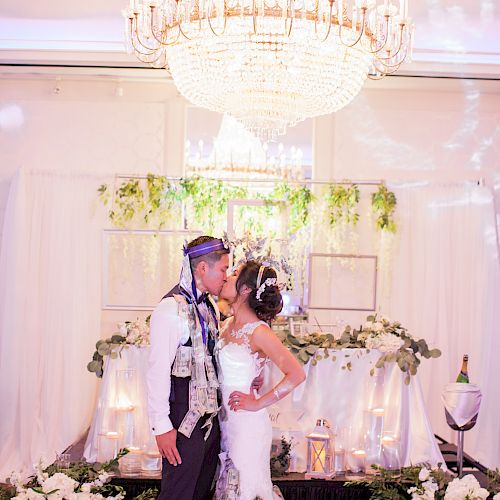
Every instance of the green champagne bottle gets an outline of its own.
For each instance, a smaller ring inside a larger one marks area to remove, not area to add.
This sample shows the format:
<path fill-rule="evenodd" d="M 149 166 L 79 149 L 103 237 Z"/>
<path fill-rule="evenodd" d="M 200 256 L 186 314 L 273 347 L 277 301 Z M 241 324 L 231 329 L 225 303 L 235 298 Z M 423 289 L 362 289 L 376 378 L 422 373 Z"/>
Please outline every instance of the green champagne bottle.
<path fill-rule="evenodd" d="M 469 378 L 468 369 L 468 356 L 466 353 L 463 357 L 463 359 L 462 364 L 460 372 L 457 377 L 456 382 L 459 383 L 468 383 L 470 382 Z"/>

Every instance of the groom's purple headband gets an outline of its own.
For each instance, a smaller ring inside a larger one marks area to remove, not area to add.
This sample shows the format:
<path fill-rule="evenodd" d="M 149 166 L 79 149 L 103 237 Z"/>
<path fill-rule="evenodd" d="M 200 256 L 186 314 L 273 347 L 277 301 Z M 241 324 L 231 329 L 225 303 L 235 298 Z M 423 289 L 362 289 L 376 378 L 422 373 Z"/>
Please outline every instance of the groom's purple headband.
<path fill-rule="evenodd" d="M 184 248 L 184 256 L 189 255 L 190 259 L 199 257 L 219 250 L 225 250 L 229 252 L 228 248 L 225 246 L 224 242 L 220 239 L 216 239 L 188 248 L 186 245 Z"/>

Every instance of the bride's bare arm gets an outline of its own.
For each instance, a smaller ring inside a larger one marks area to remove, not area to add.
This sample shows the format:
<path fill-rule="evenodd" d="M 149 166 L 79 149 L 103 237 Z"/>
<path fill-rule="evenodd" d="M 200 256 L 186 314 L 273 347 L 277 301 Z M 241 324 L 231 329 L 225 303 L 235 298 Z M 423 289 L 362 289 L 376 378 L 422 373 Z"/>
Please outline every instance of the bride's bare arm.
<path fill-rule="evenodd" d="M 257 399 L 251 394 L 245 394 L 238 391 L 233 392 L 230 396 L 229 401 L 230 408 L 234 410 L 242 409 L 252 411 L 256 411 L 272 404 L 286 396 L 297 386 L 305 380 L 305 374 L 301 365 L 286 347 L 281 342 L 271 329 L 267 326 L 261 325 L 253 333 L 251 340 L 251 346 L 254 351 L 260 351 L 272 360 L 284 374 L 283 379 L 272 389 Z"/>

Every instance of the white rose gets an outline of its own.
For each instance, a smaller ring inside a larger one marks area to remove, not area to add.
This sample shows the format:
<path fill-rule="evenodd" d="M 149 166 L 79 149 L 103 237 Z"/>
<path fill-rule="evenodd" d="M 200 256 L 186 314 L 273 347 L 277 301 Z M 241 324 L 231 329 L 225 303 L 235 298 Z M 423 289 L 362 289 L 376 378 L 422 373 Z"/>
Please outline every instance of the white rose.
<path fill-rule="evenodd" d="M 372 329 L 373 323 L 374 322 L 365 322 L 363 326 L 363 329 L 370 330 Z"/>
<path fill-rule="evenodd" d="M 423 467 L 419 473 L 419 475 L 418 477 L 421 482 L 425 481 L 429 478 L 430 474 L 430 471 L 425 467 Z"/>
<path fill-rule="evenodd" d="M 493 500 L 500 500 L 500 492 L 499 492 L 495 494 L 493 498 Z"/>
<path fill-rule="evenodd" d="M 439 487 L 437 483 L 431 478 L 431 479 L 426 481 L 422 483 L 422 487 L 426 490 L 426 492 L 432 493 L 432 494 L 439 489 Z"/>
<path fill-rule="evenodd" d="M 84 492 L 90 492 L 91 488 L 93 485 L 90 483 L 83 483 L 81 486 L 81 491 Z"/>
<path fill-rule="evenodd" d="M 388 333 L 384 333 L 379 336 L 379 345 L 378 349 L 382 352 L 394 352 L 400 349 L 404 345 L 404 341 L 400 338 L 395 335 Z"/>
<path fill-rule="evenodd" d="M 42 489 L 44 493 L 48 493 L 52 491 L 57 490 L 55 497 L 61 497 L 73 493 L 78 484 L 75 480 L 62 473 L 58 472 L 44 481 L 42 485 Z"/>
<path fill-rule="evenodd" d="M 98 479 L 103 483 L 107 482 L 110 476 L 110 474 L 106 472 L 101 472 L 103 473 L 99 474 Z"/>
<path fill-rule="evenodd" d="M 373 326 L 373 330 L 377 332 L 379 332 L 383 330 L 383 324 L 380 322 L 375 322 Z"/>

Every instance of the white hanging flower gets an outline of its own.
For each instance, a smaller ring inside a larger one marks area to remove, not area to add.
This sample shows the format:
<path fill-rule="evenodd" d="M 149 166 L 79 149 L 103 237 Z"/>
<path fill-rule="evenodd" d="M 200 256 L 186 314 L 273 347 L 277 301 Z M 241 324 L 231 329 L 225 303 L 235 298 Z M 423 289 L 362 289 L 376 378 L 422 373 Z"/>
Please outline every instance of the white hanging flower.
<path fill-rule="evenodd" d="M 419 473 L 419 480 L 423 482 L 423 481 L 427 481 L 430 475 L 430 471 L 425 467 L 423 467 Z"/>

